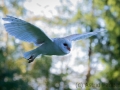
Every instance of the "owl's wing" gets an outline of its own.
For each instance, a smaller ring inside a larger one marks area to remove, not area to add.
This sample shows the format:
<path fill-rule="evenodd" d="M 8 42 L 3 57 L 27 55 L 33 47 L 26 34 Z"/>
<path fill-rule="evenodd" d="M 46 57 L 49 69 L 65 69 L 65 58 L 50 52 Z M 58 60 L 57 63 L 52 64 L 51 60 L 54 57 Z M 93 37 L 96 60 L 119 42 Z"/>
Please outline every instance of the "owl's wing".
<path fill-rule="evenodd" d="M 69 36 L 63 37 L 65 38 L 71 40 L 69 41 L 74 41 L 82 39 L 85 39 L 98 34 L 100 32 L 104 30 L 98 30 L 96 31 L 90 32 L 82 34 L 74 34 Z"/>
<path fill-rule="evenodd" d="M 6 29 L 7 32 L 13 36 L 15 36 L 15 38 L 17 38 L 21 40 L 36 44 L 40 44 L 46 42 L 44 41 L 48 41 L 52 42 L 52 40 L 39 28 L 27 22 L 17 18 L 10 16 L 5 16 L 7 17 L 3 18 L 4 21 L 8 21 L 10 23 L 5 23 L 4 25 Z"/>

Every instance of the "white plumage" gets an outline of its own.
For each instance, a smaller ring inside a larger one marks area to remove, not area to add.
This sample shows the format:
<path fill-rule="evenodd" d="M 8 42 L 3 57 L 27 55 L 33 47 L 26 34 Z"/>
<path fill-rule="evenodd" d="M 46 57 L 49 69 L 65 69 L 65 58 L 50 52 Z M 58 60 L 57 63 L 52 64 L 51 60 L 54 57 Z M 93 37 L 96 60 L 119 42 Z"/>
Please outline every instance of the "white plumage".
<path fill-rule="evenodd" d="M 6 29 L 6 31 L 11 35 L 16 37 L 14 38 L 17 38 L 24 41 L 36 44 L 42 44 L 35 49 L 24 53 L 24 59 L 25 57 L 28 61 L 29 59 L 29 63 L 33 61 L 39 54 L 48 55 L 64 55 L 69 53 L 71 49 L 72 45 L 71 44 L 72 41 L 83 39 L 90 37 L 94 35 L 98 35 L 97 34 L 102 31 L 98 30 L 100 31 L 89 32 L 84 34 L 75 34 L 61 38 L 55 38 L 51 39 L 39 28 L 27 22 L 17 18 L 10 16 L 5 16 L 7 17 L 3 18 L 4 21 L 8 21 L 10 23 L 5 23 L 4 25 Z"/>

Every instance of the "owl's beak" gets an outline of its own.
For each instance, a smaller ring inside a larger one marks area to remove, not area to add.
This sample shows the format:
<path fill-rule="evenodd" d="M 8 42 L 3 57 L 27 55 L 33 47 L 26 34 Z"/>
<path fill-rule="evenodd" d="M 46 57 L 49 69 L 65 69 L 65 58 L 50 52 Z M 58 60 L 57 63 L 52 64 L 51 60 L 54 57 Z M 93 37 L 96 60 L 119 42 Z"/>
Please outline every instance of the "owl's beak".
<path fill-rule="evenodd" d="M 68 47 L 66 48 L 70 51 L 72 50 Z"/>

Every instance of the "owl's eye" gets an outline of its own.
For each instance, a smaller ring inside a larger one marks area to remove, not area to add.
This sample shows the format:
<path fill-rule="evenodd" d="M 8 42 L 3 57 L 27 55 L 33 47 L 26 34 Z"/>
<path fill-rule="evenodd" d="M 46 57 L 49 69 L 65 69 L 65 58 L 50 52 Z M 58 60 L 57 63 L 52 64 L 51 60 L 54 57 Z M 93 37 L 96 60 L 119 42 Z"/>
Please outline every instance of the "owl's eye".
<path fill-rule="evenodd" d="M 63 43 L 64 46 L 69 46 L 65 43 Z"/>

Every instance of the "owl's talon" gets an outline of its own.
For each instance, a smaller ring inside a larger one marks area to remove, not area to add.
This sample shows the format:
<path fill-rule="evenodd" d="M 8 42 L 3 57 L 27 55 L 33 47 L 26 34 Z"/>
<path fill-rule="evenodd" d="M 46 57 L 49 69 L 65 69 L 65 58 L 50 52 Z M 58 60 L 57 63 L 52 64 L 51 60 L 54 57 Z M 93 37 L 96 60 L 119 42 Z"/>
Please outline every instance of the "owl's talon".
<path fill-rule="evenodd" d="M 30 63 L 34 61 L 34 56 L 33 55 L 27 60 L 29 60 L 28 63 Z"/>

